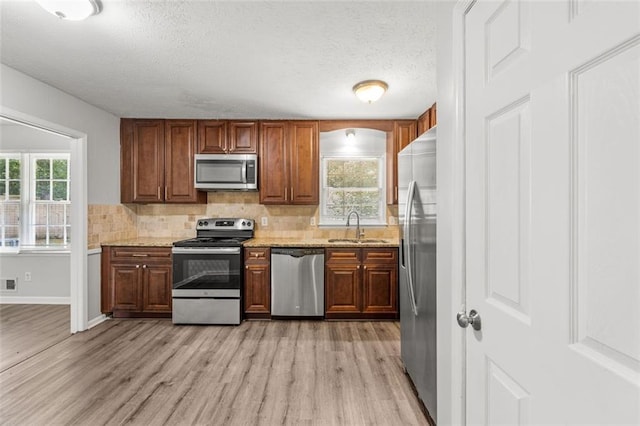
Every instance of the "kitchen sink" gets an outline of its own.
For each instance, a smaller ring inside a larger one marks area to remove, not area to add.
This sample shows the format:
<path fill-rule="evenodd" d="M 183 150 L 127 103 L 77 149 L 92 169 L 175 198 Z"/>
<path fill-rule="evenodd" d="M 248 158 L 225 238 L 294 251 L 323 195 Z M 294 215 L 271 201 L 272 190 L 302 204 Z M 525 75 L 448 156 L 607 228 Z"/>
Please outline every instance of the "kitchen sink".
<path fill-rule="evenodd" d="M 366 239 L 328 239 L 328 242 L 333 243 L 383 243 L 387 243 L 387 240 L 381 239 L 368 239 L 364 238 Z"/>

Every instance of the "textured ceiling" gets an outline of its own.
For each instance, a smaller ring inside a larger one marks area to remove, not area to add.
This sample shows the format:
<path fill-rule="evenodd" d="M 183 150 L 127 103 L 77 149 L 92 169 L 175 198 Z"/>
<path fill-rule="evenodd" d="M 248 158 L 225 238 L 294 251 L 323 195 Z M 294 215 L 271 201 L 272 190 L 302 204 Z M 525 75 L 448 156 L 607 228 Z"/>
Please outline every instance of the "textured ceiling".
<path fill-rule="evenodd" d="M 435 101 L 435 3 L 427 1 L 194 1 L 102 0 L 102 13 L 80 22 L 62 21 L 42 9 L 34 0 L 0 0 L 0 58 L 2 63 L 121 117 L 210 118 L 416 118 Z M 389 91 L 375 104 L 363 104 L 351 92 L 353 84 L 366 79 L 382 79 L 389 84 Z"/>

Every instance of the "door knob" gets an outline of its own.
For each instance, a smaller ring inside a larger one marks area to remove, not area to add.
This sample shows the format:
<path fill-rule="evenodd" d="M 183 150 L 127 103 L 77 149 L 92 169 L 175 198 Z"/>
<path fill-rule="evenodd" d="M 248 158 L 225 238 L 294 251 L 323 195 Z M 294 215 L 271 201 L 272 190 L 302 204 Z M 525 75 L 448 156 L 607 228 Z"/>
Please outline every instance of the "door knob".
<path fill-rule="evenodd" d="M 480 316 L 477 311 L 471 310 L 467 317 L 466 312 L 462 311 L 458 312 L 456 318 L 458 323 L 461 328 L 467 328 L 470 324 L 474 330 L 481 330 L 481 320 Z"/>

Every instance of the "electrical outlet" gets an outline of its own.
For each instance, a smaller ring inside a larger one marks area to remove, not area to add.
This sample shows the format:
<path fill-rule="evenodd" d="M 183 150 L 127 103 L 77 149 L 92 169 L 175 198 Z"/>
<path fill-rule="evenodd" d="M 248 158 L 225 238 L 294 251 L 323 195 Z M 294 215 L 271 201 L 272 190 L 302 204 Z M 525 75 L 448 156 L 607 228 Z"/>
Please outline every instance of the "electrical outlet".
<path fill-rule="evenodd" d="M 266 217 L 261 217 L 261 225 L 264 226 L 268 226 L 268 218 Z"/>
<path fill-rule="evenodd" d="M 32 278 L 31 272 L 25 272 L 25 282 L 29 282 L 33 279 Z"/>
<path fill-rule="evenodd" d="M 310 226 L 316 226 L 316 221 L 314 216 L 310 217 Z"/>

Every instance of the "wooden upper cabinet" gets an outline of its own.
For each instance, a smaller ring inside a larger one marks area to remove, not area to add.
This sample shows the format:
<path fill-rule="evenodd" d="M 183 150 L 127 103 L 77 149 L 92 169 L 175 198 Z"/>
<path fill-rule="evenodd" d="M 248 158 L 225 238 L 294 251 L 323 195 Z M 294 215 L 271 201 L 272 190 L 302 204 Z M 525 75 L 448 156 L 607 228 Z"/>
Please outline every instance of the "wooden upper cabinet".
<path fill-rule="evenodd" d="M 265 204 L 288 204 L 288 197 L 289 173 L 286 144 L 287 144 L 287 130 L 288 126 L 286 122 L 261 122 L 260 128 L 259 185 L 259 195 L 260 203 Z"/>
<path fill-rule="evenodd" d="M 411 143 L 417 136 L 417 120 L 402 120 L 394 122 L 393 142 L 387 144 L 387 153 L 390 158 L 387 158 L 387 172 L 391 175 L 387 179 L 388 183 L 387 190 L 387 204 L 398 204 L 398 186 L 397 177 L 398 173 L 397 164 L 397 155 L 400 151 Z"/>
<path fill-rule="evenodd" d="M 418 135 L 420 135 L 431 128 L 437 124 L 437 115 L 436 104 L 434 103 L 431 108 L 427 109 L 418 119 Z"/>
<path fill-rule="evenodd" d="M 430 109 L 431 111 L 429 119 L 430 119 L 429 124 L 429 128 L 433 127 L 437 125 L 437 107 L 435 102 Z"/>
<path fill-rule="evenodd" d="M 223 154 L 227 153 L 227 122 L 219 120 L 198 120 L 197 129 L 198 135 L 197 153 Z"/>
<path fill-rule="evenodd" d="M 260 184 L 260 203 L 265 204 L 318 204 L 319 198 L 319 135 L 317 121 L 293 121 L 289 122 L 261 122 L 260 127 Z"/>
<path fill-rule="evenodd" d="M 121 124 L 121 202 L 126 203 L 150 203 L 163 201 L 164 179 L 164 120 L 144 120 L 122 119 Z"/>
<path fill-rule="evenodd" d="M 258 150 L 258 125 L 256 122 L 248 121 L 230 121 L 228 124 L 228 145 L 231 153 L 244 154 L 257 154 Z"/>
<path fill-rule="evenodd" d="M 257 122 L 249 121 L 198 120 L 198 136 L 197 153 L 224 154 L 257 154 L 258 130 Z"/>
<path fill-rule="evenodd" d="M 290 139 L 289 145 L 291 150 L 290 163 L 290 175 L 291 179 L 290 184 L 291 190 L 290 199 L 292 204 L 298 204 L 315 205 L 319 203 L 319 133 L 317 121 L 296 121 L 290 123 L 289 135 Z"/>
<path fill-rule="evenodd" d="M 196 143 L 196 131 L 197 129 L 195 120 L 165 120 L 165 188 L 164 201 L 168 203 L 193 203 L 206 196 L 206 193 L 198 192 L 194 187 L 194 159 Z"/>
<path fill-rule="evenodd" d="M 121 203 L 201 203 L 206 202 L 206 193 L 195 190 L 193 182 L 194 170 L 194 157 L 196 146 L 196 120 L 155 120 L 121 119 Z"/>

